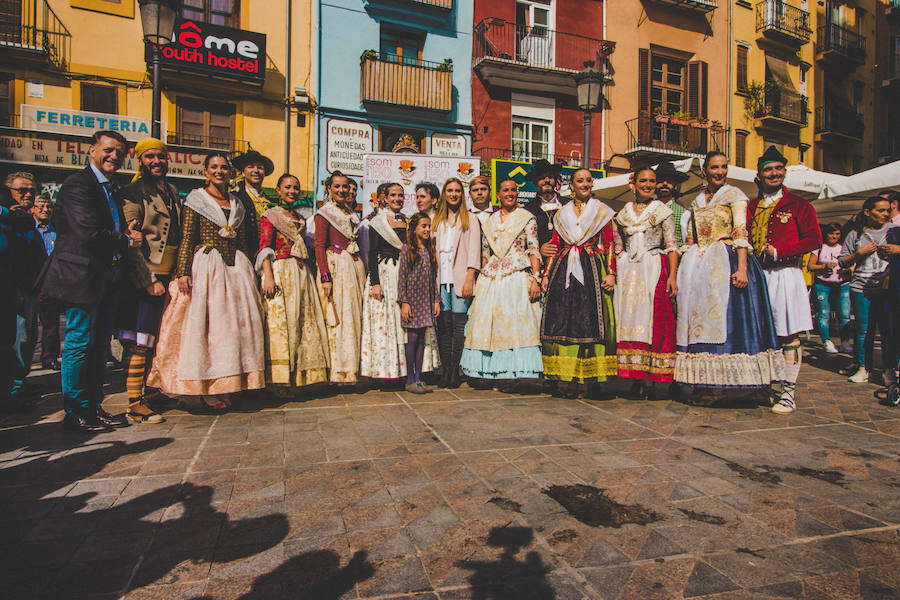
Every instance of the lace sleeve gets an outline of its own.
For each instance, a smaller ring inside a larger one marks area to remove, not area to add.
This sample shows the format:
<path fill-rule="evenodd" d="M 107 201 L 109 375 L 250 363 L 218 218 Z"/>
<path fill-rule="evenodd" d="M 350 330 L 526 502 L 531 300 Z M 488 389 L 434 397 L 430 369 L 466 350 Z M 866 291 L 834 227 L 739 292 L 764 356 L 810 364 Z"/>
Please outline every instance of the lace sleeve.
<path fill-rule="evenodd" d="M 669 215 L 661 224 L 663 243 L 664 248 L 666 253 L 679 250 L 678 246 L 676 236 L 674 215 Z"/>
<path fill-rule="evenodd" d="M 732 234 L 733 246 L 736 248 L 745 248 L 752 251 L 752 247 L 749 241 L 747 226 L 747 200 L 738 200 L 730 203 L 732 215 Z"/>
<path fill-rule="evenodd" d="M 536 219 L 532 218 L 528 222 L 525 228 L 526 240 L 526 255 L 531 256 L 537 256 L 540 261 L 540 245 L 538 235 L 538 228 Z"/>

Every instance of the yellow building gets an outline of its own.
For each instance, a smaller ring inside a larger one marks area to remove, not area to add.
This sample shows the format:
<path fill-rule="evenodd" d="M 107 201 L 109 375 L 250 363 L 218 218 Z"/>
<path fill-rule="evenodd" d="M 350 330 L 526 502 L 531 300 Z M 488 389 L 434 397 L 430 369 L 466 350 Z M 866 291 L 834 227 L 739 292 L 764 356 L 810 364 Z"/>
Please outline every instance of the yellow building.
<path fill-rule="evenodd" d="M 304 189 L 312 189 L 313 165 L 312 147 L 313 121 L 305 106 L 292 106 L 286 114 L 286 98 L 293 98 L 295 86 L 311 90 L 311 3 L 307 0 L 184 0 L 180 5 L 173 43 L 163 53 L 161 114 L 170 148 L 170 170 L 174 183 L 185 190 L 197 185 L 204 155 L 212 148 L 241 153 L 250 146 L 273 159 L 276 173 L 265 184 L 274 187 L 276 176 L 288 169 L 299 177 Z M 152 94 L 145 53 L 140 13 L 137 0 L 31 0 L 0 3 L 0 176 L 15 170 L 35 170 L 43 183 L 59 183 L 74 169 L 84 166 L 88 138 L 92 129 L 117 128 L 132 141 L 149 135 Z M 133 158 L 123 166 L 124 173 L 135 169 Z"/>
<path fill-rule="evenodd" d="M 792 164 L 804 164 L 813 168 L 815 136 L 813 116 L 817 98 L 816 70 L 814 66 L 817 13 L 809 10 L 808 0 L 785 2 L 778 0 L 737 0 L 732 7 L 733 14 L 732 25 L 734 43 L 732 60 L 734 81 L 732 100 L 733 130 L 731 160 L 737 166 L 755 168 L 756 160 L 770 144 L 779 148 Z"/>

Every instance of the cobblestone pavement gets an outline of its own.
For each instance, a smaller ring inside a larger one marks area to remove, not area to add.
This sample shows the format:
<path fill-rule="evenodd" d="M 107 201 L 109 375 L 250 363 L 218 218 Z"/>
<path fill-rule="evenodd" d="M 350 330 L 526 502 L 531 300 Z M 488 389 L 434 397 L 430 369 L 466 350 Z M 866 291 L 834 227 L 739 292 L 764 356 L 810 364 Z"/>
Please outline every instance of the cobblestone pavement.
<path fill-rule="evenodd" d="M 37 374 L 34 385 L 45 394 L 36 414 L 8 416 L 0 424 L 0 515 L 5 559 L 1 563 L 4 598 L 250 599 L 309 598 L 503 599 L 804 598 L 898 598 L 900 591 L 900 411 L 878 404 L 878 385 L 852 385 L 834 371 L 818 368 L 811 356 L 798 384 L 799 412 L 782 418 L 746 399 L 721 407 L 695 407 L 671 401 L 573 400 L 463 389 L 420 396 L 381 391 L 296 400 L 247 400 L 233 413 L 217 417 L 202 414 L 195 403 L 167 414 L 168 422 L 88 437 L 62 432 L 57 374 Z M 113 413 L 125 408 L 120 382 L 105 405 Z"/>

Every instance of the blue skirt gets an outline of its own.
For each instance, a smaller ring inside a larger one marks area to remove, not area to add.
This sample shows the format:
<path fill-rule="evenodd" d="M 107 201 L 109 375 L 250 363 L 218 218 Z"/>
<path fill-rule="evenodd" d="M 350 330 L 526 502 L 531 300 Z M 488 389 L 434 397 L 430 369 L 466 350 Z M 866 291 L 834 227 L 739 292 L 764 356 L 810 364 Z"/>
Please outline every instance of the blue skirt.
<path fill-rule="evenodd" d="M 539 378 L 543 369 L 541 348 L 537 346 L 510 349 L 493 352 L 464 348 L 460 364 L 461 369 L 467 376 L 485 379 L 512 379 Z"/>
<path fill-rule="evenodd" d="M 744 289 L 730 288 L 726 317 L 726 339 L 724 343 L 697 343 L 677 347 L 675 381 L 700 387 L 719 388 L 752 388 L 765 387 L 776 381 L 784 380 L 784 361 L 779 340 L 776 334 L 765 276 L 757 258 L 750 253 L 747 263 L 748 286 Z M 734 248 L 728 244 L 727 249 L 732 275 L 737 269 L 737 255 Z"/>

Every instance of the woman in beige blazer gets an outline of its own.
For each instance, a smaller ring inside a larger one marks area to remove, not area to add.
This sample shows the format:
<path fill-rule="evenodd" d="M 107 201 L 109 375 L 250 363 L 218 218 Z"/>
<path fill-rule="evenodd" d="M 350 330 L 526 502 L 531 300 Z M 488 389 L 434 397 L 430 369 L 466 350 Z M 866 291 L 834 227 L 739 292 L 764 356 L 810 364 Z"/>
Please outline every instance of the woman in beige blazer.
<path fill-rule="evenodd" d="M 437 320 L 437 336 L 442 368 L 442 375 L 439 383 L 441 387 L 457 388 L 460 384 L 459 364 L 463 350 L 468 312 L 473 297 L 476 274 L 481 269 L 481 227 L 478 219 L 470 215 L 466 208 L 462 181 L 452 177 L 445 182 L 437 206 L 432 227 L 438 261 L 438 283 L 440 288 L 441 312 Z"/>

